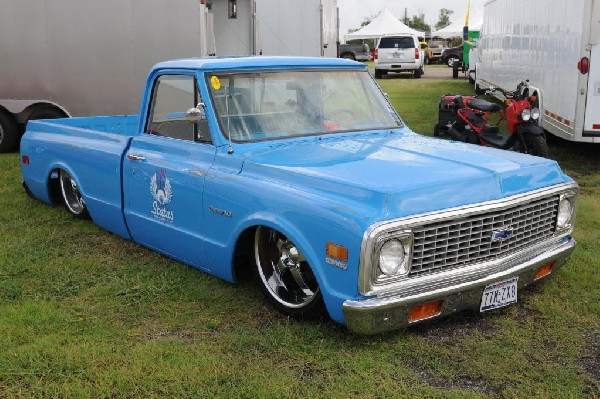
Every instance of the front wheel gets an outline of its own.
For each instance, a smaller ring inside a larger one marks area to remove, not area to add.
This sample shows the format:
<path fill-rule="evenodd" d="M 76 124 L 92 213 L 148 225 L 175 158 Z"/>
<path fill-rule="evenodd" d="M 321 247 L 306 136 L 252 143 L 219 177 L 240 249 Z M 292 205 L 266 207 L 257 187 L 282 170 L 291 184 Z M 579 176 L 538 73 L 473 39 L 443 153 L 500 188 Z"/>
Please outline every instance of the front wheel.
<path fill-rule="evenodd" d="M 77 218 L 88 219 L 89 215 L 86 205 L 80 192 L 77 184 L 67 171 L 61 170 L 59 174 L 60 186 L 62 197 L 65 207 L 70 214 Z"/>
<path fill-rule="evenodd" d="M 547 143 L 543 135 L 525 135 L 524 137 L 525 143 L 527 147 L 527 152 L 532 155 L 535 155 L 540 157 L 549 158 L 549 151 Z"/>
<path fill-rule="evenodd" d="M 283 234 L 273 229 L 265 227 L 258 227 L 255 234 L 254 244 L 255 264 L 254 272 L 263 292 L 276 309 L 286 315 L 300 319 L 308 319 L 320 317 L 324 314 L 325 308 L 322 295 L 316 278 L 304 256 L 297 246 Z"/>

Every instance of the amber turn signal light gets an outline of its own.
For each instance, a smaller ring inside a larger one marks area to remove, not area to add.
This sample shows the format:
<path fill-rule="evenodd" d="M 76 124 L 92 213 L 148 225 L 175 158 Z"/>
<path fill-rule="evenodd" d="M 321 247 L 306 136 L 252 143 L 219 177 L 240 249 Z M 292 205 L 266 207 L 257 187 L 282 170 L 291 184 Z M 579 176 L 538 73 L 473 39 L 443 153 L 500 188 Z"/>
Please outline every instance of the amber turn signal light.
<path fill-rule="evenodd" d="M 552 272 L 554 266 L 554 262 L 550 262 L 541 266 L 535 276 L 534 280 L 537 280 L 548 275 Z"/>
<path fill-rule="evenodd" d="M 326 254 L 327 256 L 332 258 L 337 259 L 343 262 L 347 262 L 348 260 L 348 248 L 329 242 L 327 242 L 326 245 Z"/>
<path fill-rule="evenodd" d="M 416 305 L 411 308 L 409 312 L 409 323 L 410 323 L 434 317 L 440 314 L 441 312 L 443 301 L 437 301 L 433 302 L 429 302 L 424 304 Z"/>

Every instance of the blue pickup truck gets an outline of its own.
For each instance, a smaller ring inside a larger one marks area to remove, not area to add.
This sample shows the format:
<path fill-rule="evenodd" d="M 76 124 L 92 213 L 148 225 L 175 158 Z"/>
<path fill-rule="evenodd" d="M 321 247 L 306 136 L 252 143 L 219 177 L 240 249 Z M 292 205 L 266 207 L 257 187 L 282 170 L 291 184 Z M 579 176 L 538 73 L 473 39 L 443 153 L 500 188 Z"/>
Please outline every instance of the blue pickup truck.
<path fill-rule="evenodd" d="M 370 334 L 396 329 L 466 309 L 485 311 L 512 304 L 524 287 L 553 273 L 565 264 L 576 244 L 572 234 L 578 187 L 553 161 L 527 155 L 421 136 L 409 130 L 363 64 L 343 59 L 246 57 L 175 60 L 158 64 L 150 71 L 139 115 L 61 119 L 30 122 L 21 144 L 21 161 L 24 186 L 28 194 L 49 204 L 63 204 L 74 217 L 87 217 L 109 231 L 233 283 L 242 268 L 251 268 L 266 297 L 279 311 L 296 318 L 328 316 L 357 333 Z"/>

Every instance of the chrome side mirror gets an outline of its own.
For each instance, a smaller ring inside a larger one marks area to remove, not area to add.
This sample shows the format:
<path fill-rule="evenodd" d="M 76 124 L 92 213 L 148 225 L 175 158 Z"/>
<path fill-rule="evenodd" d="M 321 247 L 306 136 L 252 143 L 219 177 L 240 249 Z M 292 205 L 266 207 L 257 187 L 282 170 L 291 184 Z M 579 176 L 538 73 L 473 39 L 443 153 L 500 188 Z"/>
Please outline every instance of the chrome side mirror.
<path fill-rule="evenodd" d="M 205 110 L 204 112 L 205 104 L 203 103 L 198 103 L 196 107 L 188 109 L 186 112 L 186 120 L 192 123 L 197 123 L 202 120 L 206 119 Z"/>

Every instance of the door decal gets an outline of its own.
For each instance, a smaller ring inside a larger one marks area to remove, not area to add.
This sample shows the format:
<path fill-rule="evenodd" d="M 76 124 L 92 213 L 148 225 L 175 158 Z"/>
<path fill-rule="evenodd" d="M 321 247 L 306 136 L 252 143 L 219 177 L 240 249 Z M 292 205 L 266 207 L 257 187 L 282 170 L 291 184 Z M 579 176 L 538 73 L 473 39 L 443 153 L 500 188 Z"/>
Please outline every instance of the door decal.
<path fill-rule="evenodd" d="M 173 195 L 171 184 L 164 170 L 160 169 L 153 176 L 150 181 L 150 191 L 154 200 L 151 213 L 156 218 L 164 222 L 173 222 L 174 217 L 173 213 L 169 208 L 169 203 L 171 202 Z"/>

